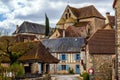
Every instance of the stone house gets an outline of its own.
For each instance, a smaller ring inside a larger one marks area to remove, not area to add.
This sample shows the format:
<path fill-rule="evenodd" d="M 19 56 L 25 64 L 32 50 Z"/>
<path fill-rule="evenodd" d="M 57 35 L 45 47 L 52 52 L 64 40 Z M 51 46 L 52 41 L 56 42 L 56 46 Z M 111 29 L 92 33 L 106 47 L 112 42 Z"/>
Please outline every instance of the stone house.
<path fill-rule="evenodd" d="M 17 60 L 24 65 L 25 75 L 25 77 L 40 77 L 40 75 L 41 75 L 45 73 L 49 73 L 50 66 L 48 65 L 53 63 L 56 64 L 60 61 L 59 60 L 50 54 L 50 53 L 41 42 L 42 41 L 37 41 L 23 42 L 19 42 L 15 40 L 18 39 L 14 36 L 4 36 L 0 37 L 0 52 L 3 53 L 3 51 L 7 52 L 2 55 L 1 53 L 0 60 L 0 65 L 4 67 L 9 67 L 11 62 L 10 58 L 12 57 L 6 53 L 8 52 L 6 50 L 12 54 L 14 53 L 17 54 L 17 53 L 19 54 L 23 54 L 24 55 L 20 55 L 22 56 L 17 59 Z M 8 40 L 9 42 L 8 44 L 7 41 L 4 40 Z M 37 76 L 38 74 L 39 76 Z"/>
<path fill-rule="evenodd" d="M 18 37 L 18 41 L 24 42 L 25 41 L 30 41 L 44 39 L 45 37 L 45 26 L 40 24 L 30 22 L 26 21 L 24 21 L 19 27 L 17 24 L 15 32 L 13 32 L 13 36 L 14 36 Z M 50 27 L 50 33 L 52 29 Z"/>
<path fill-rule="evenodd" d="M 37 74 L 49 73 L 50 68 L 50 64 L 49 66 L 50 62 L 52 65 L 52 63 L 56 64 L 60 61 L 58 59 L 51 55 L 47 49 L 45 47 L 40 41 L 36 41 L 38 42 L 33 42 L 36 46 L 31 50 L 30 51 L 26 53 L 22 56 L 19 58 L 19 61 L 23 63 L 25 68 L 25 73 L 33 73 L 31 74 L 39 73 Z"/>
<path fill-rule="evenodd" d="M 45 44 L 45 46 L 54 57 L 60 60 L 61 61 L 57 64 L 51 64 L 50 67 L 50 73 L 55 73 L 64 74 L 69 73 L 69 69 L 73 69 L 74 73 L 78 74 L 82 72 L 83 70 L 83 66 L 81 64 L 81 53 L 83 53 L 85 52 L 81 50 L 81 48 L 84 43 L 84 38 L 78 37 L 65 37 L 63 38 L 52 39 L 44 40 L 42 42 L 44 46 Z"/>
<path fill-rule="evenodd" d="M 116 16 L 115 14 L 116 19 L 115 23 L 116 22 L 115 26 L 116 28 L 116 47 L 117 45 L 116 50 L 116 72 L 115 77 L 116 75 L 115 79 L 118 80 L 120 79 L 120 45 L 119 47 L 120 43 L 120 36 L 119 38 L 120 32 L 120 0 L 114 0 L 113 7 L 115 10 L 115 12 Z"/>
<path fill-rule="evenodd" d="M 87 6 L 80 8 L 75 8 L 68 5 L 67 6 L 64 11 L 60 19 L 56 25 L 56 28 L 61 29 L 66 29 L 70 26 L 74 26 L 79 27 L 82 25 L 80 24 L 84 24 L 81 22 L 85 22 L 89 24 L 88 25 L 90 24 L 90 28 L 91 26 L 90 31 L 92 35 L 96 30 L 103 28 L 101 27 L 105 25 L 105 19 L 100 13 L 93 5 Z M 82 31 L 84 31 L 83 29 Z M 77 26 L 76 25 L 77 23 Z"/>
<path fill-rule="evenodd" d="M 110 15 L 110 13 L 108 12 L 106 12 L 106 24 L 108 24 L 108 23 L 112 25 L 113 26 L 115 26 L 115 16 Z"/>
<path fill-rule="evenodd" d="M 81 37 L 85 38 L 91 35 L 91 24 L 88 22 L 81 22 L 77 23 L 73 24 L 75 25 L 69 26 L 65 29 L 61 29 L 57 28 L 56 29 L 53 33 L 49 38 L 49 39 L 53 39 L 63 37 Z"/>
<path fill-rule="evenodd" d="M 113 30 L 109 29 L 103 29 L 96 31 L 88 40 L 86 47 L 86 67 L 88 71 L 91 68 L 93 68 L 94 72 L 94 77 L 95 79 L 104 80 L 109 80 L 109 79 L 111 80 L 112 78 L 112 67 L 114 63 L 113 61 L 113 57 L 115 54 L 115 30 L 111 29 Z"/>

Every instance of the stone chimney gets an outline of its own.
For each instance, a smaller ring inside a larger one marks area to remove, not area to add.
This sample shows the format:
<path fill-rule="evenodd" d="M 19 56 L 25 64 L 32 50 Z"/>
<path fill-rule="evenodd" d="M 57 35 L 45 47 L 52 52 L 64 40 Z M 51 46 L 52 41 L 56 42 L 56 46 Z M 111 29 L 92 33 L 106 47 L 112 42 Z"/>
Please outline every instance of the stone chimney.
<path fill-rule="evenodd" d="M 63 29 L 63 39 L 65 36 L 65 29 Z"/>
<path fill-rule="evenodd" d="M 108 12 L 106 12 L 106 16 L 110 16 L 110 13 Z"/>

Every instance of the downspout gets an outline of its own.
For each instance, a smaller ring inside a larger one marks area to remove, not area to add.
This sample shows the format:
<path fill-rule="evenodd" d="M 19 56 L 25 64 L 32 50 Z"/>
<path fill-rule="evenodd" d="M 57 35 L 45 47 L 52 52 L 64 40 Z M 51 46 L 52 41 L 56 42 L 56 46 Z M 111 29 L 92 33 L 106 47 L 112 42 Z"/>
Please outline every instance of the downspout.
<path fill-rule="evenodd" d="M 118 80 L 118 48 L 119 44 L 118 46 L 118 39 L 117 41 L 118 38 L 117 33 L 118 35 L 117 28 L 118 28 L 117 23 L 117 11 L 115 7 L 115 53 L 116 57 L 115 62 L 115 79 Z"/>

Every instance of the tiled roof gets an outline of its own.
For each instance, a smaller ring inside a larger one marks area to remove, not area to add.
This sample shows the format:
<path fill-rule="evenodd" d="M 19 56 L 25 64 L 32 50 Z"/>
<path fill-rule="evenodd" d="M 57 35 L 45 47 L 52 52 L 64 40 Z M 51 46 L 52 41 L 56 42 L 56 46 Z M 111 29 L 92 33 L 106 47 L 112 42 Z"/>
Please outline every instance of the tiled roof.
<path fill-rule="evenodd" d="M 56 53 L 54 52 L 62 53 L 66 52 L 67 53 L 74 52 L 75 53 L 79 53 L 80 51 L 80 49 L 84 43 L 84 38 L 78 37 L 73 38 L 67 37 L 63 38 L 51 39 L 43 40 L 42 42 L 44 46 L 45 44 L 46 49 L 47 47 L 51 53 Z"/>
<path fill-rule="evenodd" d="M 117 1 L 118 0 L 114 0 L 113 4 L 113 8 L 114 8 Z"/>
<path fill-rule="evenodd" d="M 12 34 L 25 33 L 30 33 L 41 34 L 45 34 L 45 26 L 40 24 L 28 22 L 26 21 L 25 21 L 19 26 L 21 27 L 17 27 L 19 28 Z"/>
<path fill-rule="evenodd" d="M 82 19 L 85 18 L 90 18 L 95 17 L 103 19 L 106 19 L 99 13 L 101 12 L 97 12 L 99 11 L 92 5 L 89 5 L 91 6 L 88 6 L 80 8 L 76 8 L 69 6 L 69 7 L 74 15 L 78 18 Z"/>
<path fill-rule="evenodd" d="M 57 59 L 49 53 L 49 52 L 41 42 L 35 42 L 36 46 L 37 44 L 38 46 L 31 50 L 27 53 L 20 57 L 19 60 L 23 62 L 36 62 L 49 63 L 57 63 L 60 61 Z"/>
<path fill-rule="evenodd" d="M 95 32 L 93 36 L 88 40 L 89 52 L 89 53 L 94 54 L 114 54 L 115 52 L 115 31 L 113 30 L 97 30 L 99 31 Z"/>
<path fill-rule="evenodd" d="M 115 26 L 115 16 L 108 16 L 109 23 L 113 26 Z"/>
<path fill-rule="evenodd" d="M 74 27 L 76 26 L 70 26 L 65 30 L 66 34 L 65 32 L 65 37 L 81 37 L 80 30 L 81 29 Z"/>
<path fill-rule="evenodd" d="M 79 29 L 78 29 L 73 26 L 69 26 L 65 31 L 65 37 L 81 37 L 81 35 Z M 57 29 L 60 34 L 59 38 L 62 37 L 63 37 L 63 29 Z"/>

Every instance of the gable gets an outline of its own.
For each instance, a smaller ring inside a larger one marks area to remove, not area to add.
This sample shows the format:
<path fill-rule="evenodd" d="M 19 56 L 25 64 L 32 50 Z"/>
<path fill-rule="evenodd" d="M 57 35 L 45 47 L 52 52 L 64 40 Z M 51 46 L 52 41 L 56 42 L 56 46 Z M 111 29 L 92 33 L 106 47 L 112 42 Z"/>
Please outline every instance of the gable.
<path fill-rule="evenodd" d="M 77 19 L 77 18 L 73 13 L 69 5 L 68 4 L 64 11 L 61 18 L 67 19 L 71 17 L 75 19 Z M 67 16 L 67 17 L 66 18 L 66 16 Z"/>
<path fill-rule="evenodd" d="M 61 36 L 61 32 L 60 31 L 59 32 L 57 28 L 52 35 L 51 35 L 49 39 L 59 38 L 57 37 Z"/>
<path fill-rule="evenodd" d="M 87 6 L 80 8 L 75 8 L 68 5 L 65 10 L 62 17 L 64 17 L 67 12 L 68 8 L 70 11 L 70 13 L 74 15 L 73 18 L 77 18 L 76 19 L 78 18 L 81 19 L 94 17 L 102 19 L 105 19 L 103 15 L 102 17 L 102 15 L 93 5 Z"/>

